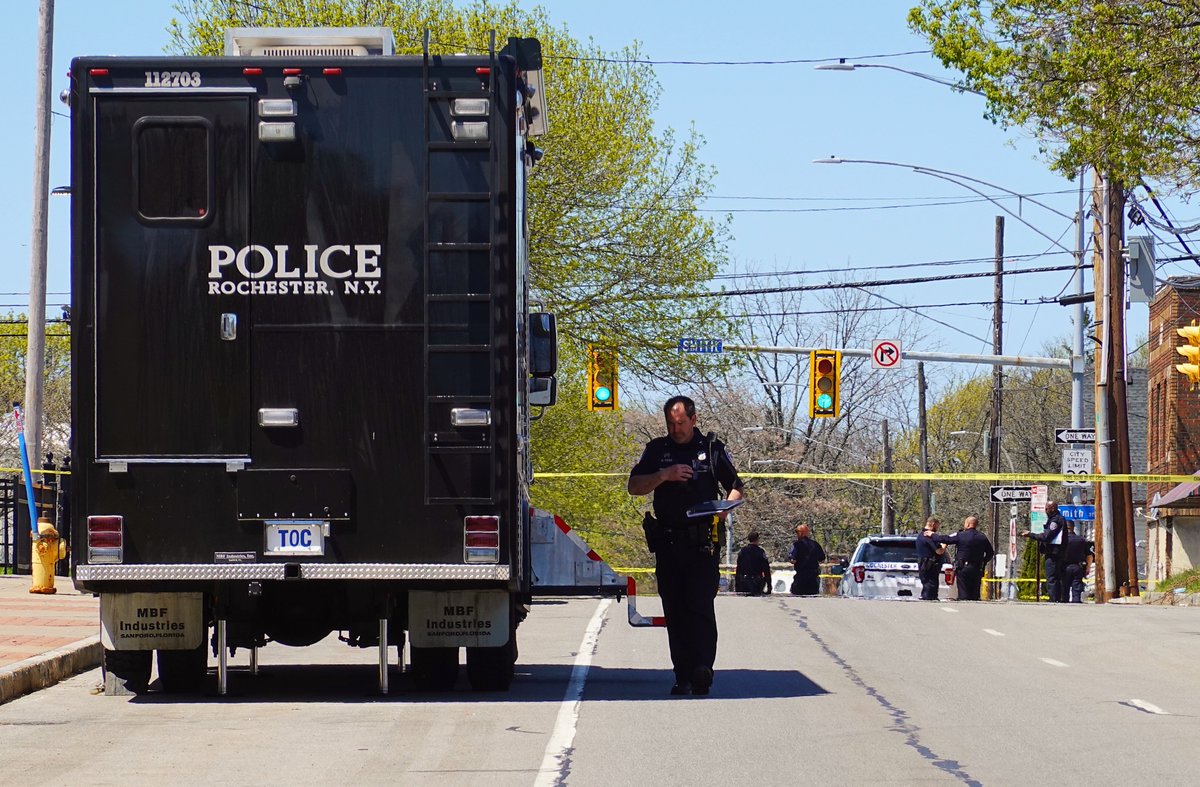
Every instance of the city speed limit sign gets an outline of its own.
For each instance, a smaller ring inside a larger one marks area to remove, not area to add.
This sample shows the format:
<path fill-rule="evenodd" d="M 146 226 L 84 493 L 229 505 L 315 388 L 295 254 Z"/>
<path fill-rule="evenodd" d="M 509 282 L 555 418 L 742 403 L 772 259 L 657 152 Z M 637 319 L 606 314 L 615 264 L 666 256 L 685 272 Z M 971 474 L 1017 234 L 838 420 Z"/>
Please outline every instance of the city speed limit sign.
<path fill-rule="evenodd" d="M 1091 474 L 1093 466 L 1093 451 L 1089 448 L 1084 449 L 1067 449 L 1063 451 L 1062 470 L 1063 475 L 1082 475 Z M 1082 481 L 1065 481 L 1064 484 L 1069 486 L 1086 485 L 1090 482 Z"/>

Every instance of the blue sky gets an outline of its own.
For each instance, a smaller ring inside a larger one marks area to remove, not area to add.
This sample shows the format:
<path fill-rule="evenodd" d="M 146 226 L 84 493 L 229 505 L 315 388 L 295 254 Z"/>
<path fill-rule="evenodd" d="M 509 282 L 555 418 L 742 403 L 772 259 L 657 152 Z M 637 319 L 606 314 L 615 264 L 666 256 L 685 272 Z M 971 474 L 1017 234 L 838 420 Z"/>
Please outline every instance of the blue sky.
<path fill-rule="evenodd" d="M 813 159 L 831 156 L 908 163 L 964 174 L 1043 201 L 1065 214 L 1075 214 L 1074 183 L 1048 171 L 1037 155 L 1037 146 L 1016 130 L 1002 130 L 983 118 L 983 100 L 887 68 L 837 72 L 815 70 L 812 63 L 774 63 L 759 65 L 657 65 L 663 89 L 656 121 L 683 131 L 692 125 L 707 140 L 702 157 L 718 171 L 707 209 L 734 211 L 729 254 L 742 269 L 793 271 L 862 268 L 846 276 L 860 280 L 991 270 L 996 206 L 951 183 L 890 166 L 811 164 Z M 838 4 L 772 0 L 750 3 L 554 0 L 544 5 L 576 36 L 612 50 L 638 39 L 647 58 L 656 61 L 780 61 L 846 58 L 951 77 L 925 52 L 926 45 L 905 26 L 909 0 L 846 0 Z M 0 305 L 23 312 L 28 288 L 37 2 L 22 2 L 9 9 L 11 66 L 25 78 L 13 80 L 15 97 L 4 135 L 4 264 L 0 271 Z M 70 58 L 82 54 L 160 54 L 167 41 L 166 25 L 175 14 L 169 2 L 57 0 L 53 93 L 63 90 Z M 990 308 L 984 305 L 931 309 L 933 303 L 991 301 L 993 284 L 989 277 L 928 285 L 888 287 L 882 294 L 920 309 L 935 334 L 922 350 L 990 354 Z M 1040 355 L 1045 340 L 1070 335 L 1072 310 L 1055 305 L 1020 305 L 1069 289 L 1069 272 L 1006 278 L 1005 354 Z M 52 199 L 48 315 L 54 316 L 69 287 L 68 203 L 64 197 Z M 1006 255 L 1012 268 L 1070 264 L 1070 257 L 1011 217 L 1006 220 Z M 69 122 L 55 101 L 51 185 L 67 184 L 69 176 Z M 1020 214 L 1044 234 L 1073 249 L 1074 233 L 1066 220 L 1025 201 Z M 1135 306 L 1128 317 L 1131 345 L 1146 332 L 1146 307 Z M 978 265 L 942 268 L 870 268 L 977 258 Z M 1196 266 L 1174 264 L 1159 275 L 1192 273 Z M 813 273 L 803 283 L 821 283 L 831 276 Z M 1180 224 L 1192 219 L 1186 208 L 1176 207 Z M 980 186 L 990 196 L 1001 196 L 1001 189 Z M 869 56 L 916 52 L 882 59 Z"/>

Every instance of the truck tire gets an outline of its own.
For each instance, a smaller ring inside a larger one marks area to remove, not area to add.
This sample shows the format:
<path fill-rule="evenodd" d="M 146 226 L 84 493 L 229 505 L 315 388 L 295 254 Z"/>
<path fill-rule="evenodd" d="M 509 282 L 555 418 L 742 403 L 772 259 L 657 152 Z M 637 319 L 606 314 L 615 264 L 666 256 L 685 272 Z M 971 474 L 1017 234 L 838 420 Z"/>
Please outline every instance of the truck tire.
<path fill-rule="evenodd" d="M 198 648 L 184 650 L 157 650 L 157 661 L 160 686 L 163 692 L 197 694 L 203 691 L 207 674 L 207 647 L 202 643 Z"/>
<path fill-rule="evenodd" d="M 412 671 L 415 687 L 420 691 L 442 692 L 452 690 L 457 680 L 459 668 L 457 647 L 419 647 L 413 646 L 410 650 L 412 665 Z"/>
<path fill-rule="evenodd" d="M 153 650 L 111 650 L 105 649 L 103 655 L 104 693 L 108 696 L 125 696 L 146 693 L 150 678 Z"/>
<path fill-rule="evenodd" d="M 515 672 L 516 650 L 515 636 L 510 636 L 509 641 L 503 646 L 491 648 L 484 647 L 474 648 L 467 648 L 466 656 L 468 680 L 473 690 L 497 692 L 509 690 Z"/>

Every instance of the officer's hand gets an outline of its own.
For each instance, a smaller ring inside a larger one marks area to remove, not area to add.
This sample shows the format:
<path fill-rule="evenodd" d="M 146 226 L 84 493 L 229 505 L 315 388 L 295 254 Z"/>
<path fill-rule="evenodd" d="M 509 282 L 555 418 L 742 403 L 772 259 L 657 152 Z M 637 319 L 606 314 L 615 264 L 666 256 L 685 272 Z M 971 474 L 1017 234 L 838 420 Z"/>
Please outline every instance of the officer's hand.
<path fill-rule="evenodd" d="M 693 471 L 690 465 L 684 464 L 675 464 L 664 469 L 665 481 L 687 481 L 692 477 Z"/>
<path fill-rule="evenodd" d="M 1022 537 L 1027 537 L 1030 535 L 1030 531 L 1026 530 L 1020 533 L 1021 538 Z"/>

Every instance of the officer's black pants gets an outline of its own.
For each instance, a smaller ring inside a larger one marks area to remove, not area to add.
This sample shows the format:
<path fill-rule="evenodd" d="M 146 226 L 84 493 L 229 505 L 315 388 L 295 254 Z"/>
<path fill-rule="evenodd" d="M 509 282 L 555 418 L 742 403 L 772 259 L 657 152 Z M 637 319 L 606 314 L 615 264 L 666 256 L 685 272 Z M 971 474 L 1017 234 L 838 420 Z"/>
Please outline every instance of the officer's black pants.
<path fill-rule="evenodd" d="M 1068 563 L 1063 568 L 1063 586 L 1069 593 L 1069 601 L 1072 603 L 1082 603 L 1082 598 L 1084 590 L 1084 584 L 1085 564 L 1073 563 Z"/>
<path fill-rule="evenodd" d="M 671 659 L 677 682 L 691 683 L 693 672 L 697 666 L 714 667 L 717 642 L 717 630 L 714 603 L 719 581 L 718 557 L 704 554 L 698 546 L 667 544 L 657 550 L 656 576 L 666 622 Z"/>
<path fill-rule="evenodd" d="M 960 600 L 980 600 L 980 592 L 983 570 L 981 566 L 962 565 L 956 569 L 958 593 Z"/>
<path fill-rule="evenodd" d="M 920 574 L 922 589 L 920 598 L 923 600 L 938 600 L 939 588 L 939 583 L 941 576 L 941 572 L 938 566 L 935 565 L 928 569 L 921 571 Z"/>
<path fill-rule="evenodd" d="M 1050 602 L 1064 602 L 1068 600 L 1065 590 L 1064 576 L 1062 572 L 1063 562 L 1061 558 L 1047 555 L 1045 559 L 1045 571 L 1047 591 Z"/>
<path fill-rule="evenodd" d="M 797 572 L 794 577 L 790 590 L 792 595 L 803 596 L 815 596 L 820 594 L 820 579 L 818 573 L 805 573 Z"/>

